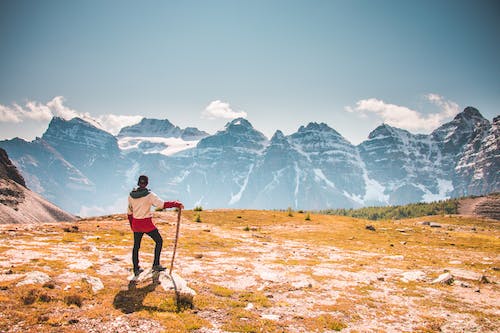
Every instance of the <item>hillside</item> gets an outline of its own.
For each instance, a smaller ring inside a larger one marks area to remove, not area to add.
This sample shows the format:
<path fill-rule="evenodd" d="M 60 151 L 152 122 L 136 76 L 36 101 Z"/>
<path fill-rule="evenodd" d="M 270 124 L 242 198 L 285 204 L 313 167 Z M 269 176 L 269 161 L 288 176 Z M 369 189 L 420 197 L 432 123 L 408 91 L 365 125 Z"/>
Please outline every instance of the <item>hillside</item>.
<path fill-rule="evenodd" d="M 106 216 L 59 224 L 0 226 L 1 237 L 0 312 L 0 332 L 211 332 L 417 332 L 498 332 L 500 328 L 500 292 L 497 285 L 500 275 L 500 227 L 492 220 L 454 216 L 435 216 L 413 219 L 375 222 L 344 217 L 310 214 L 291 212 L 226 210 L 219 211 L 184 212 L 174 272 L 182 276 L 197 293 L 192 300 L 182 298 L 177 308 L 175 293 L 166 291 L 152 280 L 135 286 L 129 283 L 132 237 L 125 215 Z M 164 238 L 163 264 L 168 266 L 175 226 L 175 213 L 157 211 L 155 218 Z M 145 236 L 141 250 L 141 261 L 146 269 L 152 260 L 153 242 Z"/>
<path fill-rule="evenodd" d="M 387 206 L 365 207 L 357 209 L 331 209 L 319 211 L 323 214 L 345 216 L 374 220 L 412 218 L 424 216 L 456 214 L 470 217 L 495 219 L 500 220 L 500 193 L 494 193 L 486 196 L 457 198 L 425 203 L 416 203 L 399 206 Z"/>
<path fill-rule="evenodd" d="M 0 224 L 11 223 L 33 223 L 63 221 L 74 221 L 75 217 L 49 202 L 41 196 L 31 191 L 26 187 L 24 179 L 17 169 L 12 163 L 4 150 L 0 148 Z"/>

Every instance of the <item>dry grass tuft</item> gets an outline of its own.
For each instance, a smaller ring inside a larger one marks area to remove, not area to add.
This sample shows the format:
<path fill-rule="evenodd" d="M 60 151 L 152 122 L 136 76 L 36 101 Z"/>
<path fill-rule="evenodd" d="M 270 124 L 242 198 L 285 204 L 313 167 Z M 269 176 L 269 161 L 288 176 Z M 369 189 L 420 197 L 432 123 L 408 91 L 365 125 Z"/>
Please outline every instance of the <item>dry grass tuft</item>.
<path fill-rule="evenodd" d="M 72 294 L 64 297 L 64 301 L 68 306 L 75 305 L 79 307 L 81 307 L 83 303 L 83 297 L 77 294 Z"/>

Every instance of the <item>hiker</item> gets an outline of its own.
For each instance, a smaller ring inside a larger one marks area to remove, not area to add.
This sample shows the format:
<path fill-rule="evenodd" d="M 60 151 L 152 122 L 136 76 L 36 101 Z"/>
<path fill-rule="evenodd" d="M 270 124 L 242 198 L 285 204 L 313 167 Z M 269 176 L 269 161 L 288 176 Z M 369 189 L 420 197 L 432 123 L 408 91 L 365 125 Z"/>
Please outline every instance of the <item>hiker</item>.
<path fill-rule="evenodd" d="M 146 234 L 153 239 L 155 243 L 154 258 L 152 269 L 157 272 L 164 271 L 166 268 L 160 265 L 160 256 L 162 248 L 163 240 L 158 230 L 152 221 L 151 205 L 160 208 L 171 208 L 175 207 L 179 209 L 184 209 L 183 204 L 177 201 L 169 201 L 165 202 L 160 199 L 157 195 L 146 188 L 148 184 L 148 177 L 142 174 L 138 180 L 137 187 L 132 190 L 128 198 L 128 219 L 132 230 L 134 234 L 134 244 L 132 254 L 132 258 L 134 275 L 137 276 L 144 271 L 139 265 L 139 251 L 143 235 Z"/>

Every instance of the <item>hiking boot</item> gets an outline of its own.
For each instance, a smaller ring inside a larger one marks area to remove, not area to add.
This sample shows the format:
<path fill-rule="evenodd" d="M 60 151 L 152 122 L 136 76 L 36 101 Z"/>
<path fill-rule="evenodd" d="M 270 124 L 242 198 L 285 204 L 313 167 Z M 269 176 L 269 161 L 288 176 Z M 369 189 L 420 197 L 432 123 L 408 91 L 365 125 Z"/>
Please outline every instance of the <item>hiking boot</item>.
<path fill-rule="evenodd" d="M 153 271 L 158 272 L 164 271 L 167 269 L 161 265 L 154 265 L 152 268 Z"/>
<path fill-rule="evenodd" d="M 135 269 L 134 270 L 134 276 L 136 276 L 136 277 L 140 275 L 144 270 L 145 269 L 139 268 Z"/>

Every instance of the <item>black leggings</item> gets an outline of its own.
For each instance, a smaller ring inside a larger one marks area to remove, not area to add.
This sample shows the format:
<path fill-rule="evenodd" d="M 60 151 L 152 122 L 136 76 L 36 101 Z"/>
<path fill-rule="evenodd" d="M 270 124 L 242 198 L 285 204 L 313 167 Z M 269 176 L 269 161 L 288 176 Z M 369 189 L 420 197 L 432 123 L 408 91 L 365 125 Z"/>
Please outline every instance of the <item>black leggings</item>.
<path fill-rule="evenodd" d="M 157 228 L 156 229 L 146 234 L 153 239 L 155 243 L 154 256 L 154 261 L 153 265 L 155 266 L 160 264 L 160 256 L 162 248 L 163 240 Z M 142 239 L 144 232 L 134 232 L 134 243 L 132 255 L 133 266 L 135 270 L 139 269 L 139 251 Z"/>

